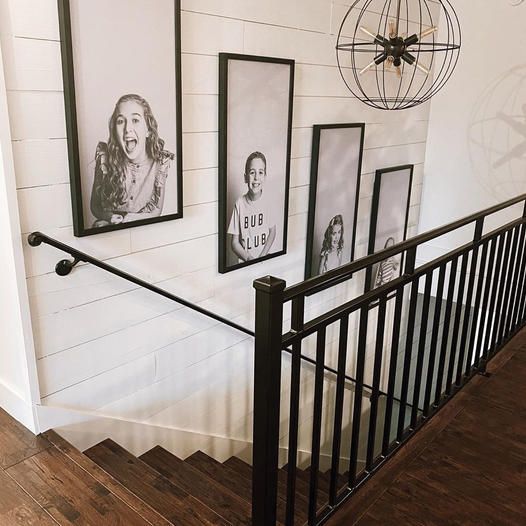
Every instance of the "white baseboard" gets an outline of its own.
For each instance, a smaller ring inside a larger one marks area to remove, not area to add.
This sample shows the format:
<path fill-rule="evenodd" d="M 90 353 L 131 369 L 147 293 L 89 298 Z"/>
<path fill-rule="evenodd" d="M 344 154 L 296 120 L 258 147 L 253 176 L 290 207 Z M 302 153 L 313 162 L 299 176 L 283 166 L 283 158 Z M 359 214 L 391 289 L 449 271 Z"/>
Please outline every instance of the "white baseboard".
<path fill-rule="evenodd" d="M 38 422 L 36 416 L 36 409 L 30 404 L 29 404 L 15 392 L 8 387 L 4 383 L 0 382 L 0 406 L 12 417 L 23 425 L 33 433 L 36 434 L 39 432 Z"/>

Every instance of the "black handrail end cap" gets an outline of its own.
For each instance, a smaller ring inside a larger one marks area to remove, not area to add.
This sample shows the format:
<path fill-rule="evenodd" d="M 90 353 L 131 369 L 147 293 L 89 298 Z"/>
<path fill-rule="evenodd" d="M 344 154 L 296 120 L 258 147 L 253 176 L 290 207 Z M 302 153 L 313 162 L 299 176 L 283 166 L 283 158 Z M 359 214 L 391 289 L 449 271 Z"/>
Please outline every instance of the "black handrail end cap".
<path fill-rule="evenodd" d="M 56 274 L 62 277 L 69 275 L 71 272 L 76 263 L 77 262 L 72 262 L 66 259 L 63 259 L 56 264 L 55 269 Z"/>
<path fill-rule="evenodd" d="M 286 283 L 284 280 L 269 275 L 258 279 L 253 282 L 253 286 L 256 290 L 264 292 L 271 294 L 276 292 L 283 291 L 286 287 Z"/>
<path fill-rule="evenodd" d="M 39 232 L 34 232 L 29 234 L 27 239 L 30 246 L 35 247 L 39 246 L 41 245 L 43 241 L 43 237 L 41 233 Z"/>

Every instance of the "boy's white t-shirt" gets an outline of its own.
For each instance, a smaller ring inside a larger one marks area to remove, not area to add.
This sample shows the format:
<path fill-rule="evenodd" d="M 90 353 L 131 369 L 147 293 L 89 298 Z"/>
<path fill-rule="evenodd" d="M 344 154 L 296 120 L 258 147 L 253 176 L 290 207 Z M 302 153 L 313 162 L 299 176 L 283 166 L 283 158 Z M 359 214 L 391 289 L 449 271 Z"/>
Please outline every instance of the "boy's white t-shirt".
<path fill-rule="evenodd" d="M 250 256 L 255 258 L 259 257 L 265 245 L 268 240 L 270 228 L 276 225 L 272 204 L 267 196 L 264 192 L 259 199 L 253 201 L 248 198 L 248 194 L 245 194 L 237 199 L 234 208 L 228 229 L 228 233 L 239 237 L 242 244 Z"/>

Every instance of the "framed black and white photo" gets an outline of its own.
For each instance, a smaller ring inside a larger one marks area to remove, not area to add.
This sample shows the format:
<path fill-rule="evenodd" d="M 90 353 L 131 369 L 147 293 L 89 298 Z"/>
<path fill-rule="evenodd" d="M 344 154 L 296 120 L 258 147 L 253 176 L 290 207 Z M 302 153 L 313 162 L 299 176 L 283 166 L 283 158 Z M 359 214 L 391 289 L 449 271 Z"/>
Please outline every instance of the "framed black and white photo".
<path fill-rule="evenodd" d="M 372 254 L 406 240 L 414 165 L 404 165 L 385 169 L 377 170 L 375 177 L 368 252 Z M 376 288 L 389 282 L 401 275 L 403 262 L 400 254 L 388 258 L 373 267 L 367 278 L 369 289 Z"/>
<path fill-rule="evenodd" d="M 224 273 L 286 253 L 288 204 L 294 79 L 294 60 L 221 53 L 219 59 L 219 272 Z"/>
<path fill-rule="evenodd" d="M 77 237 L 182 217 L 181 67 L 180 38 L 180 0 L 156 0 L 154 9 L 150 0 L 58 0 L 66 119 L 74 230 Z"/>
<path fill-rule="evenodd" d="M 365 124 L 342 124 L 314 125 L 313 136 L 307 242 L 305 272 L 305 279 L 322 274 L 353 261 L 356 230 Z"/>

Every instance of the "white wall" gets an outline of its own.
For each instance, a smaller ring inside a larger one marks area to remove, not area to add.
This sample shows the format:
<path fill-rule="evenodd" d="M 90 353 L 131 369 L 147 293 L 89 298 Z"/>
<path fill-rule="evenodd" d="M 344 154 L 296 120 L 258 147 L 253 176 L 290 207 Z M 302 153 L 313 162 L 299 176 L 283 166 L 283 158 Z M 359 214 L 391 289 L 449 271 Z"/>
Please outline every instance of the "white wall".
<path fill-rule="evenodd" d="M 38 430 L 33 404 L 37 402 L 39 397 L 36 375 L 36 367 L 32 342 L 29 306 L 24 272 L 22 246 L 19 229 L 18 209 L 7 104 L 1 46 L 0 47 L 0 255 L 0 406 L 34 432 Z"/>
<path fill-rule="evenodd" d="M 520 50 L 524 45 L 524 24 L 526 20 L 526 3 L 514 6 L 517 2 L 510 0 L 491 0 L 475 4 L 470 0 L 455 0 L 454 5 L 461 21 L 463 44 L 457 69 L 445 89 L 432 100 L 425 170 L 425 180 L 420 221 L 420 231 L 425 231 L 526 192 L 526 60 Z M 468 240 L 473 233 L 473 229 L 436 240 L 428 249 L 424 257 L 431 258 Z M 488 227 L 494 227 L 501 222 L 519 217 L 520 209 L 500 215 L 488 223 Z M 514 120 L 517 126 L 516 130 L 505 120 L 506 116 Z"/>
<path fill-rule="evenodd" d="M 366 254 L 374 171 L 378 168 L 409 163 L 416 165 L 410 215 L 410 234 L 415 232 L 419 213 L 428 123 L 429 104 L 404 112 L 383 112 L 370 109 L 349 96 L 335 66 L 335 35 L 349 0 L 182 0 L 184 176 L 184 219 L 79 239 L 73 238 L 69 186 L 56 0 L 2 0 L 9 7 L 12 21 L 9 58 L 6 70 L 22 235 L 38 229 L 245 325 L 253 324 L 253 279 L 272 273 L 292 283 L 303 279 L 308 199 L 312 124 L 336 122 L 367 122 L 357 241 L 357 257 Z M 94 268 L 80 265 L 67 279 L 53 274 L 54 263 L 64 255 L 48 247 L 26 248 L 25 255 L 42 403 L 110 414 L 122 417 L 231 436 L 239 426 L 244 427 L 251 405 L 252 340 Z M 226 275 L 217 274 L 217 115 L 218 53 L 225 51 L 296 59 L 296 76 L 290 200 L 288 255 Z M 363 283 L 355 279 L 346 294 L 359 294 Z M 322 301 L 334 301 L 333 296 L 325 294 Z"/>

